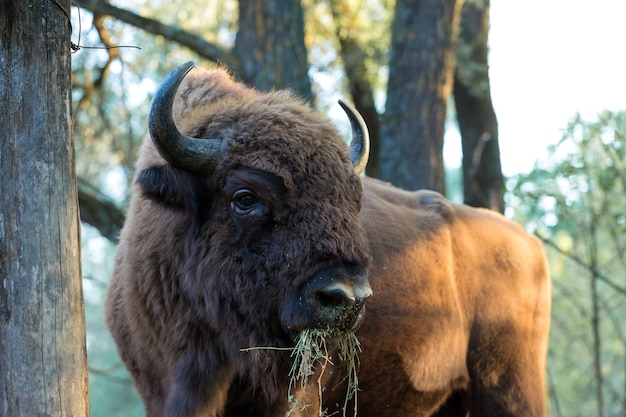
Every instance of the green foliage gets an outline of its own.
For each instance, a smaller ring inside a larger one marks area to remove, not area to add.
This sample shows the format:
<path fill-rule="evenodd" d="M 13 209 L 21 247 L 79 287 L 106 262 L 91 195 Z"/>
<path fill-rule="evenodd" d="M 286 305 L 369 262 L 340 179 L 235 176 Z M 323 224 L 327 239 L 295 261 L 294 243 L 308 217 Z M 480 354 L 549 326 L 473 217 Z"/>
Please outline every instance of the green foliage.
<path fill-rule="evenodd" d="M 576 116 L 569 124 L 562 140 L 550 149 L 551 159 L 536 167 L 530 174 L 519 177 L 515 192 L 521 199 L 519 206 L 525 216 L 537 220 L 536 226 L 547 232 L 561 230 L 573 232 L 581 226 L 588 228 L 594 226 L 594 215 L 608 229 L 615 227 L 623 231 L 626 223 L 626 202 L 623 198 L 626 182 L 626 112 L 613 113 L 604 111 L 595 122 L 589 123 Z"/>
<path fill-rule="evenodd" d="M 576 416 L 609 415 L 623 409 L 626 399 L 625 385 L 626 363 L 626 324 L 623 320 L 626 312 L 626 112 L 606 112 L 599 115 L 596 121 L 584 121 L 579 114 L 570 122 L 561 141 L 550 149 L 550 159 L 537 165 L 532 172 L 518 178 L 511 198 L 518 220 L 531 226 L 543 240 L 548 251 L 554 283 L 552 329 L 548 364 L 554 415 Z"/>

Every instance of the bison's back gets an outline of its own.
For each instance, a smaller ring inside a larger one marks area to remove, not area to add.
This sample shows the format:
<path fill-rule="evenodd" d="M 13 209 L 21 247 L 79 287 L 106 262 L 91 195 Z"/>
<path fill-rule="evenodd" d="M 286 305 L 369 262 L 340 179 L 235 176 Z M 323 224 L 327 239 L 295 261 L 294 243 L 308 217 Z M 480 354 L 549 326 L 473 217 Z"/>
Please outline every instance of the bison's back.
<path fill-rule="evenodd" d="M 375 180 L 365 179 L 362 218 L 370 244 L 372 263 L 370 278 L 373 294 L 367 305 L 367 314 L 359 334 L 362 345 L 359 404 L 359 415 L 429 415 L 455 388 L 465 392 L 473 415 L 513 415 L 515 410 L 526 409 L 530 415 L 544 415 L 544 373 L 549 321 L 550 299 L 550 282 L 543 251 L 540 244 L 520 227 L 496 213 L 451 203 L 436 193 L 428 191 L 406 192 Z"/>

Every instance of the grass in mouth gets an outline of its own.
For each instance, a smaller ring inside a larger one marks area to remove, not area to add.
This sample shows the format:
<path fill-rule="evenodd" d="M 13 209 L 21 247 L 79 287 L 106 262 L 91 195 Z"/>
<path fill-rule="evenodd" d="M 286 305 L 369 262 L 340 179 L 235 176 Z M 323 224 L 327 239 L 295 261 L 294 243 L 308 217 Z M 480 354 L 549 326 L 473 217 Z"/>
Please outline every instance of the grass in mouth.
<path fill-rule="evenodd" d="M 296 344 L 291 354 L 294 361 L 290 371 L 289 400 L 291 407 L 285 416 L 288 417 L 298 409 L 302 410 L 308 406 L 296 398 L 292 391 L 306 388 L 310 377 L 314 375 L 317 369 L 321 369 L 317 381 L 318 387 L 319 405 L 318 416 L 322 417 L 326 415 L 322 405 L 322 390 L 321 379 L 328 364 L 333 365 L 328 351 L 329 345 L 337 345 L 339 359 L 347 364 L 347 390 L 343 410 L 343 416 L 346 417 L 348 402 L 354 398 L 354 417 L 357 417 L 357 402 L 358 380 L 357 376 L 358 360 L 358 354 L 361 350 L 360 344 L 354 332 L 350 331 L 341 331 L 334 329 L 329 328 L 325 329 L 304 329 L 297 338 Z"/>

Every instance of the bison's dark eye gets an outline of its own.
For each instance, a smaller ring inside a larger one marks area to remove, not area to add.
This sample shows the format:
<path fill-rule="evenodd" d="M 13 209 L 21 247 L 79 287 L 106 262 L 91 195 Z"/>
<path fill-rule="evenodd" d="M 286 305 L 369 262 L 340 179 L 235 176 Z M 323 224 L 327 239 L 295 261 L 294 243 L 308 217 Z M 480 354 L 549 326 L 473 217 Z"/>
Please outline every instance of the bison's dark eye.
<path fill-rule="evenodd" d="M 232 199 L 231 206 L 235 212 L 239 215 L 253 214 L 261 209 L 259 202 L 257 198 L 253 192 L 247 189 L 242 189 L 237 191 L 233 194 Z"/>

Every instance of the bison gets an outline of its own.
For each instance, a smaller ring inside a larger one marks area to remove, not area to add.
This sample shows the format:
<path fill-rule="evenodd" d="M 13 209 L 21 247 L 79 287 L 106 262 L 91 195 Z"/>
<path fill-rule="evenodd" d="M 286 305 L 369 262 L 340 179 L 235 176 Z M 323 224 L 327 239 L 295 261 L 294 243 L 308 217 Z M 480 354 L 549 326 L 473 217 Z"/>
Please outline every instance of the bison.
<path fill-rule="evenodd" d="M 367 127 L 356 110 L 341 102 L 352 126 L 350 147 L 328 121 L 287 91 L 261 93 L 234 81 L 224 69 L 193 69 L 193 62 L 174 69 L 155 94 L 149 118 L 150 138 L 144 141 L 139 154 L 130 206 L 116 255 L 114 271 L 106 300 L 106 321 L 150 417 L 219 416 L 250 416 L 317 415 L 321 400 L 326 415 L 393 416 L 546 416 L 545 364 L 549 326 L 551 284 L 542 245 L 516 224 L 496 213 L 453 203 L 432 191 L 407 192 L 363 176 L 369 149 Z M 357 408 L 346 404 L 346 371 L 335 354 L 337 340 L 328 340 L 330 369 L 310 378 L 319 380 L 303 387 L 297 396 L 314 406 L 289 409 L 291 357 L 288 349 L 305 329 L 323 328 L 356 333 L 363 349 L 359 355 Z"/>

